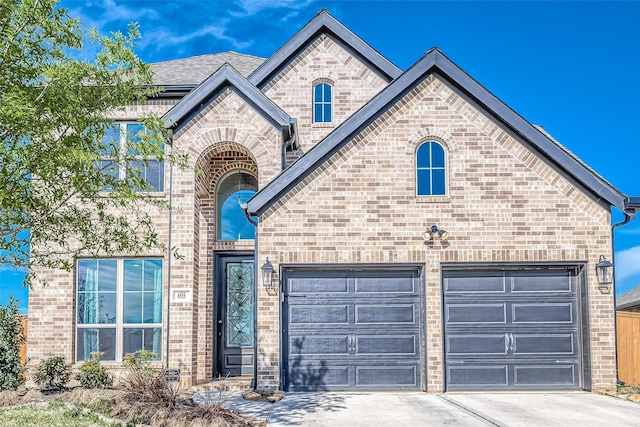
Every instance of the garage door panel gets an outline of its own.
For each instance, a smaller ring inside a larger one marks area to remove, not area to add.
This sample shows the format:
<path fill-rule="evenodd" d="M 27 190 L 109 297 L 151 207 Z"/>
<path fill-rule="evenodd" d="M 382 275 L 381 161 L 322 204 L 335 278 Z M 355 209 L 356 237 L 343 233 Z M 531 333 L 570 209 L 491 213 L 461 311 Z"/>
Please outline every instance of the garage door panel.
<path fill-rule="evenodd" d="M 554 356 L 573 355 L 576 353 L 577 341 L 577 336 L 573 333 L 568 334 L 541 334 L 529 335 L 513 334 L 514 343 L 513 346 L 513 352 L 514 356 L 525 355 L 523 356 L 534 355 L 538 356 L 543 355 Z"/>
<path fill-rule="evenodd" d="M 293 355 L 323 355 L 328 354 L 347 355 L 349 352 L 349 336 L 345 334 L 343 335 L 314 335 L 298 336 L 294 335 L 289 337 L 289 348 Z"/>
<path fill-rule="evenodd" d="M 574 316 L 575 308 L 574 310 L 575 302 L 567 302 L 565 303 L 531 303 L 527 304 L 519 303 L 512 304 L 513 324 L 542 324 L 546 323 L 561 324 L 574 324 L 576 320 Z"/>
<path fill-rule="evenodd" d="M 334 365 L 330 365 L 325 362 L 316 361 L 318 362 L 306 363 L 303 365 L 292 365 L 289 371 L 289 387 L 290 391 L 327 391 L 348 387 L 350 382 L 350 373 L 353 369 L 348 366 L 338 364 Z"/>
<path fill-rule="evenodd" d="M 380 304 L 372 305 L 355 303 L 355 324 L 361 325 L 380 324 L 392 326 L 396 324 L 409 325 L 416 325 L 418 317 L 418 308 L 417 304 Z"/>
<path fill-rule="evenodd" d="M 560 386 L 573 385 L 577 380 L 576 376 L 577 372 L 577 364 L 572 363 L 558 366 L 540 365 L 518 365 L 514 366 L 514 384 L 517 386 L 541 385 L 548 386 Z"/>
<path fill-rule="evenodd" d="M 344 277 L 332 277 L 293 277 L 288 280 L 288 295 L 301 295 L 334 293 L 343 294 L 348 293 L 348 278 Z"/>
<path fill-rule="evenodd" d="M 447 366 L 448 384 L 449 391 L 460 390 L 467 390 L 477 388 L 480 386 L 485 389 L 489 386 L 507 387 L 509 383 L 508 366 L 505 364 L 501 365 L 486 365 L 464 366 Z"/>
<path fill-rule="evenodd" d="M 394 297 L 400 295 L 407 294 L 411 295 L 416 293 L 415 284 L 413 279 L 411 276 L 403 277 L 388 277 L 378 277 L 375 276 L 371 277 L 359 277 L 355 279 L 355 294 L 366 294 L 366 296 Z"/>
<path fill-rule="evenodd" d="M 401 366 L 382 366 L 374 365 L 372 366 L 360 365 L 356 368 L 355 377 L 355 382 L 356 388 L 360 388 L 371 389 L 371 388 L 382 389 L 415 388 L 419 383 L 418 369 L 418 365 Z"/>
<path fill-rule="evenodd" d="M 512 282 L 512 292 L 516 293 L 525 292 L 535 292 L 536 294 L 547 293 L 570 293 L 575 292 L 575 277 L 568 271 L 549 271 L 547 272 L 539 271 L 533 272 L 519 272 L 514 274 Z"/>
<path fill-rule="evenodd" d="M 349 305 L 343 304 L 310 305 L 312 304 L 296 305 L 289 306 L 289 320 L 291 324 L 296 325 L 333 325 L 343 324 L 345 325 L 349 323 Z"/>
<path fill-rule="evenodd" d="M 506 288 L 504 275 L 490 272 L 481 273 L 470 279 L 469 274 L 458 274 L 451 272 L 453 273 L 449 274 L 445 283 L 445 292 L 449 294 L 474 294 L 491 292 L 504 293 Z"/>
<path fill-rule="evenodd" d="M 417 357 L 419 353 L 415 334 L 402 336 L 395 335 L 391 336 L 385 335 L 356 335 L 355 338 L 356 347 L 355 352 L 358 355 L 383 355 L 387 356 L 392 355 Z"/>
<path fill-rule="evenodd" d="M 447 356 L 485 356 L 506 355 L 508 346 L 508 342 L 506 334 L 461 335 L 447 334 L 446 352 Z"/>
<path fill-rule="evenodd" d="M 448 304 L 445 309 L 446 316 L 445 317 L 446 322 L 451 325 L 460 324 L 472 324 L 479 326 L 489 324 L 505 324 L 507 319 L 506 303 L 480 304 L 475 304 L 469 303 L 467 304 Z"/>

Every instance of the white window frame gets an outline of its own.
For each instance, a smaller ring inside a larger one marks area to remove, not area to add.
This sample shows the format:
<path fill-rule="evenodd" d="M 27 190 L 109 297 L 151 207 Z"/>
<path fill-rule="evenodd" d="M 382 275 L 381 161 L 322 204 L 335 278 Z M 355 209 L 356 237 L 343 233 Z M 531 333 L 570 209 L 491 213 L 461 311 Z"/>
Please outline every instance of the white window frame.
<path fill-rule="evenodd" d="M 335 111 L 334 104 L 334 86 L 333 82 L 325 80 L 320 80 L 313 83 L 312 88 L 312 122 L 315 124 L 329 124 L 334 122 Z M 316 100 L 316 87 L 319 85 L 326 85 L 330 86 L 331 90 L 331 95 L 328 101 L 324 99 L 324 89 L 322 92 L 322 101 Z M 327 121 L 323 120 L 318 120 L 316 113 L 316 105 L 319 104 L 323 106 L 322 111 L 322 119 L 324 119 L 324 105 L 330 105 L 331 115 L 331 120 Z"/>
<path fill-rule="evenodd" d="M 163 258 L 153 257 L 146 257 L 142 258 L 99 258 L 96 260 L 112 261 L 116 261 L 116 323 L 81 324 L 78 320 L 79 303 L 78 292 L 78 283 L 79 261 L 93 260 L 95 259 L 84 258 L 76 261 L 75 287 L 75 307 L 74 360 L 81 363 L 83 360 L 78 359 L 78 331 L 82 329 L 116 329 L 115 346 L 115 356 L 114 360 L 104 360 L 105 363 L 121 363 L 124 359 L 123 355 L 124 343 L 124 329 L 133 328 L 160 328 L 161 334 L 160 352 L 156 361 L 162 361 L 164 358 L 164 342 L 165 338 L 164 321 L 166 298 L 164 290 L 165 276 L 165 264 Z M 141 261 L 152 260 L 161 261 L 162 265 L 162 279 L 163 283 L 162 298 L 162 323 L 124 323 L 124 262 L 128 260 L 136 260 Z"/>
<path fill-rule="evenodd" d="M 448 183 L 448 153 L 446 145 L 439 141 L 434 139 L 428 139 L 421 142 L 416 149 L 414 156 L 415 184 L 415 193 L 417 198 L 426 198 L 430 197 L 437 198 L 444 198 L 448 197 L 449 186 Z M 418 153 L 424 144 L 428 143 L 434 143 L 439 145 L 443 149 L 444 166 L 440 167 L 435 167 L 431 166 L 433 163 L 433 156 L 430 150 L 430 161 L 431 165 L 428 167 L 418 167 Z M 419 182 L 418 171 L 420 170 L 426 170 L 430 171 L 431 178 L 430 181 L 430 194 L 418 194 Z M 435 170 L 443 170 L 444 174 L 444 194 L 433 194 L 433 186 L 432 171 Z"/>

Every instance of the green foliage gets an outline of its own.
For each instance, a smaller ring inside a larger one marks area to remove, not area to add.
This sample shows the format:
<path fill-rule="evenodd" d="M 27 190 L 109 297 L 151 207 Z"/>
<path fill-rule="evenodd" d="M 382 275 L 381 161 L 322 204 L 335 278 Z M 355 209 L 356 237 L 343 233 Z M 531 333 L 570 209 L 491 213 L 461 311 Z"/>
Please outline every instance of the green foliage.
<path fill-rule="evenodd" d="M 147 130 L 128 142 L 130 149 L 119 150 L 112 160 L 126 170 L 127 180 L 120 180 L 100 169 L 104 146 L 105 128 L 113 124 L 113 117 L 127 105 L 134 104 L 158 93 L 159 88 L 153 86 L 151 68 L 137 57 L 133 49 L 140 34 L 137 24 L 131 24 L 126 34 L 117 32 L 102 36 L 95 29 L 83 31 L 80 21 L 71 17 L 67 9 L 57 7 L 57 0 L 2 0 L 0 4 L 0 183 L 0 263 L 9 263 L 19 267 L 71 268 L 78 256 L 107 256 L 117 253 L 137 254 L 154 247 L 162 247 L 149 214 L 149 205 L 167 208 L 167 201 L 144 191 L 150 188 L 131 162 L 140 155 L 186 167 L 186 157 L 164 148 L 169 136 L 162 120 L 156 115 L 149 115 L 142 120 Z M 93 60 L 79 58 L 88 49 L 98 51 Z M 31 268 L 27 281 L 33 283 L 35 269 Z"/>
<path fill-rule="evenodd" d="M 109 386 L 113 383 L 113 378 L 100 363 L 105 352 L 91 352 L 91 359 L 87 360 L 80 365 L 79 372 L 76 376 L 76 378 L 84 388 L 105 388 Z"/>
<path fill-rule="evenodd" d="M 64 356 L 50 356 L 40 362 L 34 376 L 34 381 L 44 390 L 60 390 L 66 388 L 71 376 L 71 365 L 66 363 Z"/>
<path fill-rule="evenodd" d="M 20 349 L 25 340 L 24 331 L 22 321 L 19 315 L 18 303 L 16 299 L 10 297 L 7 306 L 0 305 L 0 390 L 14 390 L 20 386 L 24 381 L 24 368 L 20 356 Z"/>

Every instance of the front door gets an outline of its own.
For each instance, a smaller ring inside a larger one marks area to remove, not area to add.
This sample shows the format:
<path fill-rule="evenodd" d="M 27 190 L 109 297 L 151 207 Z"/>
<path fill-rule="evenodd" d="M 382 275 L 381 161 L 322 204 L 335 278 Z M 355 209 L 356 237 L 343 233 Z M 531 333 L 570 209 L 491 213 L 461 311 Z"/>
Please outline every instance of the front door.
<path fill-rule="evenodd" d="M 216 316 L 217 330 L 217 374 L 224 376 L 253 375 L 255 338 L 254 329 L 255 286 L 254 279 L 254 261 L 252 255 L 232 255 L 228 256 L 220 256 L 217 263 L 218 269 L 218 292 Z"/>

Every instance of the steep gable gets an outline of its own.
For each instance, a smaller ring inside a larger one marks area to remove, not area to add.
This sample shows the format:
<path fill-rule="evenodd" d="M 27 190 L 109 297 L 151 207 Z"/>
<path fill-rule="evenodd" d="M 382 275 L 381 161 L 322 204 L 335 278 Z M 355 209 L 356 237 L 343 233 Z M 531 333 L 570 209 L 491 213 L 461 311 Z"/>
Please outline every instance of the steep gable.
<path fill-rule="evenodd" d="M 261 214 L 281 197 L 312 173 L 342 147 L 350 141 L 377 118 L 387 113 L 393 105 L 430 75 L 437 76 L 450 84 L 516 136 L 536 153 L 590 193 L 607 204 L 625 211 L 626 196 L 588 168 L 547 136 L 524 119 L 484 88 L 450 60 L 439 50 L 434 48 L 408 70 L 395 80 L 384 90 L 299 160 L 260 191 L 248 202 L 248 209 L 251 214 Z"/>

